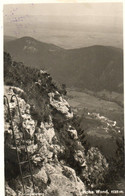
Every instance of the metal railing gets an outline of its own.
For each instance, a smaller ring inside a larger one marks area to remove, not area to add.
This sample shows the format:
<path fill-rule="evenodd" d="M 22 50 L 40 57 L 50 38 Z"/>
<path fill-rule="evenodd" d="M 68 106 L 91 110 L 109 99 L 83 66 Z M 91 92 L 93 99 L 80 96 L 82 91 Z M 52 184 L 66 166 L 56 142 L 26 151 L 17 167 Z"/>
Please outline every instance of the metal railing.
<path fill-rule="evenodd" d="M 19 167 L 19 169 L 21 177 L 23 191 L 24 195 L 26 193 L 24 183 L 24 179 L 27 178 L 31 177 L 31 180 L 33 185 L 34 193 L 35 191 L 35 187 L 33 178 L 32 169 L 31 165 L 30 158 L 27 147 L 26 138 L 25 131 L 22 125 L 23 120 L 22 117 L 19 105 L 19 102 L 17 96 L 14 94 L 13 94 L 10 99 L 10 102 L 14 101 L 14 97 L 15 97 L 17 104 L 18 112 L 21 124 L 20 132 L 21 131 L 22 131 L 24 140 L 25 150 L 25 151 L 27 155 L 27 160 L 23 161 L 20 161 L 20 158 L 17 144 L 14 130 L 13 121 L 10 108 L 9 104 L 9 100 L 8 100 L 7 96 L 4 95 L 4 100 L 6 105 L 7 103 L 8 112 L 11 126 L 13 135 L 13 137 L 16 149 L 17 159 Z M 25 176 L 23 176 L 23 173 L 22 168 L 23 164 L 26 164 L 24 163 L 28 163 L 29 169 L 29 175 Z"/>

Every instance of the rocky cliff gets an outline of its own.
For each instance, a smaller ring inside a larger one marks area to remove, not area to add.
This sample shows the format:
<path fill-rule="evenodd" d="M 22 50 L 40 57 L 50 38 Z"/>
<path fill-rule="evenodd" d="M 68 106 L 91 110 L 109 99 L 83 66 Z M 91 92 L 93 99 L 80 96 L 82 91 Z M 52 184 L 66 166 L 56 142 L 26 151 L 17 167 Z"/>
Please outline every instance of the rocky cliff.
<path fill-rule="evenodd" d="M 12 121 L 18 151 L 21 161 L 25 161 L 27 159 L 24 138 L 22 130 L 25 132 L 26 142 L 32 168 L 33 178 L 35 188 L 35 192 L 45 196 L 80 196 L 85 195 L 87 188 L 95 188 L 97 184 L 101 187 L 108 168 L 108 164 L 106 160 L 97 148 L 86 149 L 81 142 L 79 130 L 76 130 L 75 126 L 73 126 L 73 113 L 68 103 L 65 98 L 63 90 L 60 86 L 57 87 L 49 74 L 42 70 L 31 69 L 19 63 L 13 62 L 9 54 L 5 53 L 4 58 L 5 74 L 4 72 L 5 84 L 5 89 L 4 93 L 7 97 L 9 101 L 10 112 L 12 117 Z M 5 100 L 4 107 L 5 141 L 5 176 L 6 184 L 5 182 L 6 194 L 8 196 L 13 195 L 23 195 L 23 192 L 18 163 L 17 164 L 16 148 L 13 137 L 12 127 L 7 105 Z M 24 185 L 27 195 L 35 195 L 32 182 L 30 178 L 26 178 L 24 181 Z M 23 175 L 28 175 L 28 164 L 26 163 L 23 167 Z M 19 103 L 17 106 L 17 101 L 15 97 L 11 98 L 12 95 L 16 95 Z M 20 117 L 18 110 L 18 105 L 20 109 Z M 98 161 L 99 165 L 96 165 Z"/>

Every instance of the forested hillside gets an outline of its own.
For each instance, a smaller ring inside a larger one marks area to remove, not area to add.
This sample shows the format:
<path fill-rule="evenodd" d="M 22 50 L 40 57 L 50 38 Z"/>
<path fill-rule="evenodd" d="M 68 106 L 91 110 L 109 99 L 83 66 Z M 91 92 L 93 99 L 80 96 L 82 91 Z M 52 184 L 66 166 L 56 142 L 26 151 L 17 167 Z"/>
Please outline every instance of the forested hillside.
<path fill-rule="evenodd" d="M 76 49 L 71 49 L 67 50 L 52 44 L 49 44 L 38 41 L 33 38 L 29 37 L 22 37 L 22 38 L 10 41 L 5 43 L 4 48 L 5 51 L 10 53 L 16 61 L 20 61 L 30 67 L 48 70 L 52 77 L 61 83 L 65 83 L 69 87 L 76 87 L 82 90 L 86 88 L 95 91 L 99 91 L 105 89 L 111 91 L 123 92 L 123 49 L 108 46 L 104 46 L 96 45 L 88 47 Z"/>
<path fill-rule="evenodd" d="M 26 160 L 26 154 L 24 146 L 25 140 L 24 142 L 23 131 L 25 132 L 27 147 L 32 167 L 34 187 L 30 178 L 24 179 L 25 194 L 41 193 L 45 196 L 81 196 L 86 194 L 90 190 L 95 192 L 96 189 L 105 190 L 109 187 L 109 182 L 116 177 L 123 174 L 123 150 L 122 141 L 117 141 L 118 145 L 117 153 L 119 158 L 114 163 L 107 159 L 97 146 L 93 146 L 88 143 L 83 130 L 80 125 L 80 118 L 76 115 L 74 115 L 71 108 L 66 100 L 66 90 L 64 85 L 56 84 L 51 76 L 45 71 L 25 66 L 24 64 L 13 61 L 11 57 L 8 53 L 4 53 L 4 79 L 5 89 L 4 93 L 9 101 L 10 112 L 13 123 L 13 129 L 11 123 L 6 100 L 4 103 L 5 143 L 5 180 L 6 196 L 19 194 L 23 195 L 22 183 L 20 176 L 19 167 L 17 161 L 15 144 L 13 138 L 13 130 L 14 129 L 16 141 L 18 148 L 18 152 L 22 161 Z M 16 99 L 10 99 L 13 94 L 17 96 L 19 103 L 20 112 L 22 121 L 20 121 Z M 25 177 L 28 173 L 28 166 L 26 163 L 23 168 L 23 174 Z"/>

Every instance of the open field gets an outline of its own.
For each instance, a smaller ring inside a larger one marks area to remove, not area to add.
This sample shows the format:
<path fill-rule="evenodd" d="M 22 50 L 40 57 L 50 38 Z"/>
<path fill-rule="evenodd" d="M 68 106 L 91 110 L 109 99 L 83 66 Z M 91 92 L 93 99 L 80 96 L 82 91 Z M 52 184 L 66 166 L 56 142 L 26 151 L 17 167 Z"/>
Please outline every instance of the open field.
<path fill-rule="evenodd" d="M 84 92 L 82 92 L 74 90 L 68 89 L 67 95 L 68 97 L 68 101 L 71 107 L 73 108 L 74 112 L 79 112 L 77 113 L 85 115 L 84 114 L 86 111 L 91 112 L 99 113 L 99 114 L 104 116 L 112 120 L 117 121 L 118 125 L 121 127 L 123 126 L 123 122 L 124 118 L 123 113 L 123 108 L 116 103 L 111 101 L 107 101 Z M 121 96 L 120 94 L 119 96 Z"/>

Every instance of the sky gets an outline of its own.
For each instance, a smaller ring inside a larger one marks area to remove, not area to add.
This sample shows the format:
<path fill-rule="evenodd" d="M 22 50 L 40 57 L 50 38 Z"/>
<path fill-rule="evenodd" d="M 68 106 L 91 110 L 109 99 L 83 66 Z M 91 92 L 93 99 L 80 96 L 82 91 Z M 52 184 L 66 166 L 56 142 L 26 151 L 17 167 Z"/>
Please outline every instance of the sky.
<path fill-rule="evenodd" d="M 122 3 L 113 3 L 108 3 L 55 3 L 49 3 L 33 4 L 35 3 L 27 4 L 22 4 L 4 5 L 4 35 L 7 35 L 17 37 L 30 36 L 44 42 L 52 43 L 65 48 L 74 48 L 83 47 L 91 45 L 110 45 L 118 47 L 122 47 L 123 35 L 123 29 L 122 25 L 123 21 L 123 12 Z"/>

